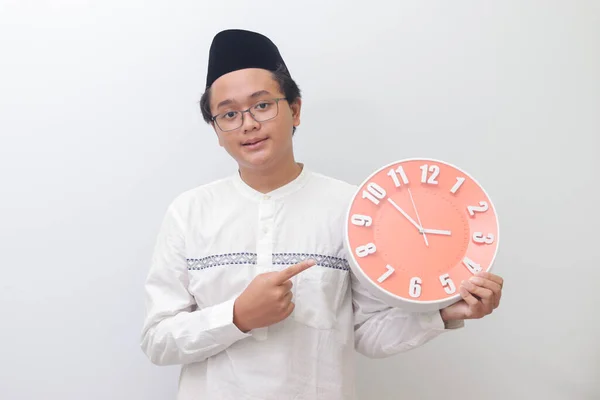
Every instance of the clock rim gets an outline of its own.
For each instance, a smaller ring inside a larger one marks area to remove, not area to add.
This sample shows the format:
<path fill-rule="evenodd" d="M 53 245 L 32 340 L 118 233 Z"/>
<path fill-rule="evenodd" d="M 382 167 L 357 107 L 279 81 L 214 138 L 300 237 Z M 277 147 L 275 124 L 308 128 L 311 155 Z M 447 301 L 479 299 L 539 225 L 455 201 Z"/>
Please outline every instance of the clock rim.
<path fill-rule="evenodd" d="M 378 173 L 397 164 L 415 161 L 425 161 L 445 164 L 458 170 L 474 182 L 482 191 L 489 201 L 490 207 L 494 213 L 496 221 L 497 230 L 496 245 L 493 255 L 488 267 L 482 271 L 488 272 L 493 269 L 497 258 L 500 242 L 500 224 L 498 212 L 489 194 L 481 183 L 470 174 L 455 164 L 440 159 L 425 157 L 412 157 L 395 160 L 377 168 L 366 177 L 356 188 L 352 195 L 345 214 L 344 225 L 344 246 L 349 257 L 349 263 L 352 270 L 359 281 L 366 286 L 368 291 L 388 304 L 415 311 L 433 311 L 441 309 L 461 300 L 460 290 L 456 294 L 452 296 L 438 300 L 430 300 L 422 301 L 399 296 L 379 286 L 371 280 L 359 266 L 359 264 L 350 245 L 348 231 L 349 222 L 352 206 L 364 185 L 368 182 Z"/>

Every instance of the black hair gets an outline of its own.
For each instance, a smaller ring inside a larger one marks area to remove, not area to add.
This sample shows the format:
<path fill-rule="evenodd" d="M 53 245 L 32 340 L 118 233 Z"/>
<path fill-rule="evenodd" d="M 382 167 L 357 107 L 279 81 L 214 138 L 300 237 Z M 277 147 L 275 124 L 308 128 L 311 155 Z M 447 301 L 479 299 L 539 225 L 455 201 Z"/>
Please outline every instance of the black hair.
<path fill-rule="evenodd" d="M 291 105 L 297 100 L 301 98 L 301 91 L 297 84 L 291 77 L 288 71 L 284 66 L 280 66 L 277 70 L 272 71 L 272 76 L 279 86 L 280 90 L 284 95 L 289 104 Z M 209 87 L 202 95 L 200 101 L 200 107 L 204 121 L 207 123 L 212 123 L 212 114 L 210 108 L 210 102 L 211 88 Z M 293 127 L 292 135 L 296 132 L 296 127 Z"/>

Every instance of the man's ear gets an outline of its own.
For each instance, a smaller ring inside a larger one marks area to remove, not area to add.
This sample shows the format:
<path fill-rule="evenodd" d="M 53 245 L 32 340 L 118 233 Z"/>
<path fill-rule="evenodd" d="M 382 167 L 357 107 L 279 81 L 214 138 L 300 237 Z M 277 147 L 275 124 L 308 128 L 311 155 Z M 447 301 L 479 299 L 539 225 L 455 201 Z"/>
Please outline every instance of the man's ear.
<path fill-rule="evenodd" d="M 302 102 L 301 98 L 297 98 L 290 106 L 292 112 L 293 122 L 293 126 L 296 127 L 300 125 L 300 119 Z"/>

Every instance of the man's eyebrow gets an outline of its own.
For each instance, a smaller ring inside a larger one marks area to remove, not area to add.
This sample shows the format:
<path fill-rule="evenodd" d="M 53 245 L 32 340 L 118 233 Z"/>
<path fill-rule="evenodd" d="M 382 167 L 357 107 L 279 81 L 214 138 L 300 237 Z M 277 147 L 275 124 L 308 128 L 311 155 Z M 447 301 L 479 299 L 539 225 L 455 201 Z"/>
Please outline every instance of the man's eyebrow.
<path fill-rule="evenodd" d="M 269 91 L 265 90 L 262 90 L 255 92 L 248 97 L 253 98 L 255 98 L 264 95 L 271 95 L 271 93 Z"/>
<path fill-rule="evenodd" d="M 216 108 L 218 109 L 219 108 L 223 106 L 232 104 L 233 102 L 233 100 L 229 99 L 222 101 L 219 103 L 218 104 Z"/>
<path fill-rule="evenodd" d="M 264 90 L 260 90 L 258 91 L 253 93 L 248 97 L 252 99 L 264 95 L 271 95 L 270 91 Z M 216 107 L 217 109 L 221 107 L 233 104 L 235 102 L 231 99 L 227 99 L 225 100 L 220 102 Z"/>

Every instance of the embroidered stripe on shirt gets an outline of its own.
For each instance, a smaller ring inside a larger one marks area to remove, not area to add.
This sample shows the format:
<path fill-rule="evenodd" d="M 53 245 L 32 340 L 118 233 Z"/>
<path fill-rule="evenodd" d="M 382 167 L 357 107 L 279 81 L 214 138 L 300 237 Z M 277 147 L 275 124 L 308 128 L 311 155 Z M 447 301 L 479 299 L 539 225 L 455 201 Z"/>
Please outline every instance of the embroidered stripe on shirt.
<path fill-rule="evenodd" d="M 200 270 L 217 266 L 230 265 L 257 265 L 257 253 L 243 253 L 232 253 L 213 255 L 197 259 L 187 259 L 188 266 L 188 270 Z M 329 268 L 344 270 L 349 270 L 349 264 L 347 260 L 342 258 L 324 255 L 307 253 L 275 253 L 272 257 L 272 263 L 275 265 L 292 265 L 311 258 L 315 260 L 319 266 Z"/>
<path fill-rule="evenodd" d="M 277 253 L 273 255 L 273 265 L 290 265 L 298 263 L 308 259 L 314 259 L 319 266 L 336 269 L 345 270 L 349 270 L 349 264 L 346 259 L 330 256 L 306 253 Z"/>
<path fill-rule="evenodd" d="M 257 254 L 253 253 L 228 253 L 226 254 L 213 255 L 197 259 L 187 259 L 188 266 L 188 270 L 200 270 L 217 266 L 226 265 L 255 265 L 257 262 Z"/>

